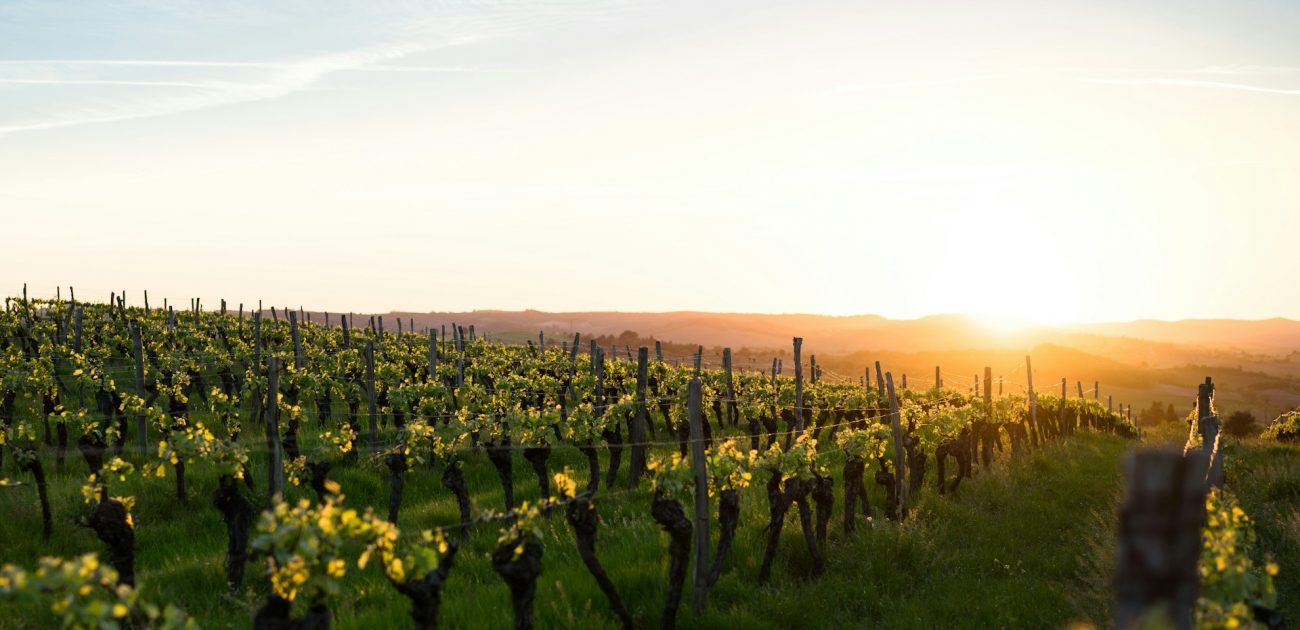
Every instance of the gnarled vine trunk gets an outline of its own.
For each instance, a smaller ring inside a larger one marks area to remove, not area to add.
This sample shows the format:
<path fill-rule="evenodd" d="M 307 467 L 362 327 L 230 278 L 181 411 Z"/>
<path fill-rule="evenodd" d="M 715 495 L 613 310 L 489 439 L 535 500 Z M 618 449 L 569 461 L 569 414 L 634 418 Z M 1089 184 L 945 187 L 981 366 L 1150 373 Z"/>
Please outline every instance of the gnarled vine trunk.
<path fill-rule="evenodd" d="M 514 615 L 514 630 L 530 630 L 533 626 L 533 606 L 537 579 L 542 571 L 541 561 L 543 553 L 542 545 L 535 540 L 521 541 L 517 539 L 507 541 L 496 548 L 492 553 L 491 560 L 492 567 L 509 587 Z M 516 548 L 522 545 L 522 553 L 516 553 Z"/>
<path fill-rule="evenodd" d="M 676 618 L 683 592 L 691 547 L 692 523 L 686 517 L 680 502 L 665 495 L 661 492 L 656 492 L 652 500 L 651 513 L 653 518 L 669 536 L 670 540 L 668 549 L 670 560 L 668 578 L 668 590 L 661 620 L 660 627 L 666 630 L 676 628 Z"/>
<path fill-rule="evenodd" d="M 596 555 L 596 538 L 599 519 L 594 505 L 587 496 L 579 496 L 569 503 L 566 510 L 566 518 L 574 531 L 579 553 L 584 563 L 597 582 L 625 629 L 633 628 L 633 622 L 630 614 L 623 603 L 613 583 L 605 572 Z"/>
<path fill-rule="evenodd" d="M 94 506 L 87 524 L 107 547 L 109 562 L 119 574 L 119 584 L 134 586 L 134 530 L 128 519 L 128 512 L 125 506 L 117 500 L 105 496 Z"/>
<path fill-rule="evenodd" d="M 410 600 L 412 621 L 416 630 L 434 630 L 438 629 L 441 599 L 441 590 L 452 567 L 458 548 L 453 545 L 440 559 L 436 569 L 417 579 L 412 579 L 400 584 L 394 583 L 395 589 Z"/>
<path fill-rule="evenodd" d="M 254 512 L 251 503 L 239 493 L 238 486 L 231 475 L 223 475 L 219 480 L 218 487 L 213 496 L 214 507 L 221 513 L 223 520 L 226 524 L 228 541 L 225 564 L 227 583 L 231 590 L 238 590 L 242 585 L 245 567 L 248 557 L 249 533 L 253 524 Z"/>

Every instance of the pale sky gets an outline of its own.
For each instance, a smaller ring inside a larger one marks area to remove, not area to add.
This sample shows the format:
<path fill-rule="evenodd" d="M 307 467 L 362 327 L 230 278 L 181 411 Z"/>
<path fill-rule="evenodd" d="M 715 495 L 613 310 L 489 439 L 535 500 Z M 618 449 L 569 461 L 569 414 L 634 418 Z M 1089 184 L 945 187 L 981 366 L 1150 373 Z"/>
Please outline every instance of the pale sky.
<path fill-rule="evenodd" d="M 504 309 L 876 313 L 894 317 L 960 312 L 1048 321 L 1300 316 L 1300 1 L 848 2 L 584 2 L 68 1 L 4 0 L 0 5 L 0 284 L 12 294 L 26 281 L 38 296 L 70 284 L 98 300 L 123 287 L 137 304 L 141 288 L 183 304 L 192 296 L 340 311 Z"/>

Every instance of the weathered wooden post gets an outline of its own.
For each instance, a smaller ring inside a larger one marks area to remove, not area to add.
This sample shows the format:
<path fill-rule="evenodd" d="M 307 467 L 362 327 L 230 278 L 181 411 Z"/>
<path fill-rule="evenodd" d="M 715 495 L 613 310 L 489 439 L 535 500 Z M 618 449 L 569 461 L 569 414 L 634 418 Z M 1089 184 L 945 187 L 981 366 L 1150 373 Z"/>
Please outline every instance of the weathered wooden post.
<path fill-rule="evenodd" d="M 135 323 L 132 327 L 135 361 L 135 390 L 138 397 L 143 400 L 145 395 L 144 368 L 144 356 L 140 325 Z M 137 416 L 138 438 L 138 446 L 142 455 L 148 454 L 147 429 L 147 423 L 146 414 L 142 412 Z"/>
<path fill-rule="evenodd" d="M 1198 386 L 1198 424 L 1202 438 L 1202 451 L 1208 463 L 1208 467 L 1206 471 L 1206 480 L 1210 487 L 1221 488 L 1224 482 L 1220 444 L 1221 436 L 1220 421 L 1213 407 L 1214 386 L 1211 377 L 1207 376 L 1204 383 Z"/>
<path fill-rule="evenodd" d="M 637 362 L 636 407 L 631 421 L 630 434 L 631 450 L 629 462 L 628 488 L 635 488 L 646 469 L 646 450 L 645 429 L 648 413 L 646 402 L 646 393 L 648 382 L 648 347 L 642 346 L 638 349 Z"/>
<path fill-rule="evenodd" d="M 288 313 L 291 326 L 291 333 L 294 346 L 294 370 L 302 370 L 304 362 L 303 351 L 298 321 L 298 314 L 291 310 Z"/>
<path fill-rule="evenodd" d="M 284 475 L 281 446 L 278 423 L 279 407 L 278 403 L 279 395 L 279 358 L 272 355 L 269 359 L 268 372 L 266 437 L 268 450 L 268 495 L 272 505 L 281 499 L 283 493 Z"/>
<path fill-rule="evenodd" d="M 1063 377 L 1061 380 L 1061 394 L 1059 404 L 1057 427 L 1061 434 L 1067 433 L 1066 418 L 1065 419 L 1066 409 L 1067 387 L 1067 379 Z"/>
<path fill-rule="evenodd" d="M 377 450 L 378 444 L 377 412 L 376 401 L 375 367 L 374 356 L 374 341 L 368 341 L 365 350 L 366 375 L 367 383 L 367 398 L 369 422 L 368 426 L 370 447 L 372 451 Z"/>
<path fill-rule="evenodd" d="M 1036 398 L 1033 386 L 1032 373 L 1032 365 L 1030 356 L 1026 354 L 1027 392 L 1027 399 L 1028 397 L 1030 427 L 1032 442 L 1035 446 L 1039 443 L 1042 437 L 1038 428 L 1036 402 Z"/>
<path fill-rule="evenodd" d="M 942 390 L 942 384 L 941 371 L 940 366 L 935 366 L 935 390 Z"/>
<path fill-rule="evenodd" d="M 437 380 L 437 343 L 436 330 L 430 329 L 428 335 L 428 362 L 429 378 L 430 382 L 436 382 Z"/>
<path fill-rule="evenodd" d="M 991 367 L 986 366 L 984 369 L 984 388 L 983 395 L 986 413 L 991 420 L 992 414 L 992 386 Z"/>
<path fill-rule="evenodd" d="M 874 363 L 876 374 L 877 386 L 877 390 L 882 397 L 887 396 L 884 374 L 881 369 L 881 365 L 879 361 L 875 361 Z"/>
<path fill-rule="evenodd" d="M 728 347 L 723 349 L 723 361 L 726 381 L 727 413 L 728 422 L 734 427 L 738 422 L 738 405 L 735 397 L 735 393 L 733 375 L 733 360 L 731 348 Z"/>
<path fill-rule="evenodd" d="M 261 323 L 262 315 L 260 310 L 253 314 L 254 332 L 255 360 L 257 364 L 258 371 L 260 371 L 262 366 L 262 356 L 263 344 L 261 330 Z"/>
<path fill-rule="evenodd" d="M 898 401 L 894 387 L 892 373 L 886 373 L 885 379 L 890 408 L 890 424 L 894 445 L 895 480 L 898 505 L 898 515 L 900 523 L 905 519 L 907 503 L 906 460 Z"/>
<path fill-rule="evenodd" d="M 1198 586 L 1198 563 L 1202 547 L 1202 529 L 1205 519 L 1206 484 L 1204 479 L 1205 459 L 1201 453 L 1193 452 L 1185 458 L 1174 449 L 1140 449 L 1125 456 L 1123 466 L 1127 489 L 1120 511 L 1116 565 L 1113 579 L 1114 607 L 1114 627 L 1123 630 L 1138 627 L 1153 609 L 1162 609 L 1173 627 L 1182 630 L 1192 629 Z"/>
<path fill-rule="evenodd" d="M 795 405 L 794 414 L 798 433 L 802 435 L 804 431 L 803 406 L 803 377 L 801 355 L 802 337 L 793 337 L 793 347 L 795 371 Z"/>
<path fill-rule="evenodd" d="M 689 431 L 691 443 L 691 464 L 695 483 L 694 494 L 694 516 L 695 554 L 693 584 L 693 602 L 696 612 L 702 611 L 708 584 L 710 535 L 709 516 L 708 479 L 702 423 L 701 394 L 701 383 L 697 377 L 688 382 L 688 409 Z"/>

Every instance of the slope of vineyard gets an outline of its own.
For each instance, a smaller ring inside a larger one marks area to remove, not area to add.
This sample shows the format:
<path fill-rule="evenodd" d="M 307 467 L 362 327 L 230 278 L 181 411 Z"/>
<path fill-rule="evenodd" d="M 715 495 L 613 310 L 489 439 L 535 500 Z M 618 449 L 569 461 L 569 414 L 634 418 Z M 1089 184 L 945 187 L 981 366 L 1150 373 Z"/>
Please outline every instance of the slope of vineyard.
<path fill-rule="evenodd" d="M 491 344 L 458 331 L 451 339 L 387 332 L 380 327 L 326 327 L 278 314 L 268 321 L 193 310 L 182 312 L 23 299 L 4 312 L 4 392 L 0 392 L 7 485 L 0 489 L 0 563 L 31 568 L 38 557 L 100 553 L 146 601 L 174 605 L 205 627 L 246 627 L 250 620 L 332 618 L 338 627 L 401 627 L 411 622 L 411 580 L 435 579 L 441 590 L 441 620 L 447 627 L 499 627 L 529 615 L 542 627 L 582 624 L 616 628 L 619 619 L 576 550 L 568 508 L 585 505 L 587 485 L 600 520 L 596 555 L 636 626 L 679 623 L 689 627 L 842 626 L 878 621 L 894 627 L 1058 625 L 1073 619 L 1105 620 L 1105 557 L 1118 475 L 1117 457 L 1136 434 L 1126 419 L 1085 398 L 974 395 L 947 389 L 895 389 L 892 374 L 878 374 L 875 385 L 824 378 L 810 361 L 800 376 L 676 368 L 657 360 L 628 361 L 571 348 Z M 699 614 L 677 588 L 693 581 L 666 577 L 688 554 L 692 470 L 709 477 L 712 534 L 721 542 L 727 521 L 735 526 L 735 542 Z M 3 627 L 46 627 L 49 604 L 10 581 L 0 589 L 23 597 Z M 155 617 L 152 609 L 131 600 L 123 606 L 76 602 L 71 612 Z M 251 506 L 252 542 L 236 544 L 234 501 Z M 870 507 L 844 513 L 855 471 Z M 672 457 L 699 445 L 708 470 Z M 717 500 L 737 499 L 736 519 L 719 519 Z M 285 477 L 284 504 L 267 495 Z M 48 491 L 49 522 L 38 498 Z M 134 447 L 147 429 L 145 452 Z"/>
<path fill-rule="evenodd" d="M 1118 455 L 1132 443 L 1112 436 L 1081 434 L 1013 466 L 1000 460 L 998 473 L 978 476 L 952 497 L 938 497 L 929 487 L 920 495 L 914 520 L 900 527 L 878 516 L 875 528 L 847 536 L 837 527 L 831 532 L 826 575 L 813 580 L 797 528 L 786 528 L 781 545 L 792 552 L 779 559 L 774 583 L 762 588 L 753 583 L 763 546 L 761 526 L 766 517 L 765 500 L 757 494 L 745 495 L 735 567 L 720 580 L 703 615 L 683 609 L 680 626 L 724 628 L 797 627 L 838 628 L 877 624 L 881 627 L 1059 627 L 1075 619 L 1106 625 L 1114 504 L 1119 488 Z M 148 599 L 174 603 L 199 619 L 204 628 L 246 628 L 264 592 L 257 565 L 249 565 L 250 589 L 236 596 L 223 595 L 224 525 L 206 500 L 216 481 L 211 472 L 200 470 L 192 477 L 193 509 L 180 509 L 168 484 L 139 479 L 116 490 L 137 497 L 139 580 Z M 648 493 L 639 491 L 601 499 L 600 556 L 640 624 L 654 627 L 665 592 L 662 534 L 648 517 Z M 40 511 L 30 498 L 11 491 L 0 492 L 0 563 L 28 563 L 42 555 L 70 556 L 101 548 L 92 532 L 71 522 L 81 510 L 82 475 L 69 473 L 51 479 L 57 520 L 54 537 L 47 544 L 40 539 Z M 546 553 L 537 596 L 538 627 L 563 627 L 579 622 L 589 628 L 617 628 L 617 621 L 576 554 L 572 533 L 558 514 L 544 523 Z M 508 591 L 490 569 L 487 556 L 495 545 L 497 530 L 483 528 L 472 537 L 444 591 L 443 619 L 446 627 L 507 628 L 511 620 Z M 356 572 L 343 583 L 347 595 L 333 608 L 338 628 L 405 627 L 409 622 L 407 605 L 378 574 Z M 418 470 L 408 478 L 408 499 L 398 525 L 417 528 L 456 521 L 457 507 L 430 470 Z M 341 471 L 337 476 L 352 507 L 383 510 L 388 498 L 383 478 L 371 471 Z M 497 507 L 501 499 L 492 467 L 481 461 L 466 470 L 476 506 Z M 44 628 L 53 617 L 40 606 L 25 606 L 19 614 L 0 617 L 2 628 Z M 517 490 L 522 498 L 536 497 L 536 482 L 521 475 Z M 579 468 L 582 458 L 572 449 L 556 454 L 560 461 Z M 254 459 L 252 476 L 260 481 L 265 475 L 265 464 Z M 884 497 L 873 487 L 870 498 L 878 506 Z M 309 493 L 291 488 L 291 497 Z"/>

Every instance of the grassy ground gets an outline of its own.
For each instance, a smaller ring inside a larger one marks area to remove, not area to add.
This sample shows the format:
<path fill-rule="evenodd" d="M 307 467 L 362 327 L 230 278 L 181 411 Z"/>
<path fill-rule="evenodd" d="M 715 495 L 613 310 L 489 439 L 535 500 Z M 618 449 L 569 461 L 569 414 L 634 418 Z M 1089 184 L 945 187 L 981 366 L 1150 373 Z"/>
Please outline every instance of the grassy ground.
<path fill-rule="evenodd" d="M 1274 580 L 1278 595 L 1278 608 L 1293 622 L 1300 613 L 1300 444 L 1288 444 L 1253 438 L 1240 439 L 1226 436 L 1223 445 L 1225 488 L 1237 497 L 1242 507 L 1254 522 L 1258 537 L 1257 548 L 1252 551 L 1258 561 L 1270 556 L 1280 566 L 1280 575 Z M 1152 428 L 1145 435 L 1146 442 L 1181 448 L 1187 439 L 1187 427 L 1182 423 L 1171 423 Z"/>
<path fill-rule="evenodd" d="M 1132 444 L 1114 437 L 1082 434 L 1017 461 L 1000 460 L 993 470 L 963 484 L 956 496 L 938 497 L 928 486 L 915 500 L 913 517 L 901 527 L 877 517 L 873 527 L 863 521 L 855 536 L 842 534 L 839 495 L 824 577 L 810 577 L 811 563 L 793 516 L 787 523 L 770 585 L 757 585 L 767 505 L 760 486 L 744 492 L 741 524 L 731 562 L 700 615 L 689 609 L 689 585 L 679 621 L 682 627 L 716 628 L 969 627 L 1059 627 L 1076 620 L 1106 623 L 1114 509 L 1119 487 L 1118 457 Z M 146 600 L 177 603 L 209 628 L 245 628 L 266 590 L 256 565 L 250 565 L 244 592 L 226 595 L 223 575 L 224 525 L 209 499 L 216 480 L 201 464 L 190 471 L 190 506 L 178 506 L 170 479 L 137 481 L 113 489 L 137 497 L 137 576 Z M 640 626 L 656 627 L 666 588 L 666 538 L 650 518 L 647 492 L 620 490 L 600 496 L 599 556 Z M 63 472 L 51 474 L 55 530 L 51 541 L 42 543 L 34 487 L 0 490 L 0 562 L 32 566 L 39 555 L 71 555 L 103 549 L 91 531 L 75 524 L 86 511 L 79 494 L 85 466 L 72 450 Z M 575 552 L 572 533 L 558 513 L 545 526 L 543 572 L 538 584 L 536 611 L 538 627 L 615 628 L 617 620 Z M 497 536 L 496 528 L 480 527 L 460 554 L 443 595 L 442 619 L 446 627 L 508 627 L 512 618 L 507 588 L 490 568 L 488 558 Z M 405 627 L 408 623 L 406 603 L 373 567 L 361 572 L 351 568 L 345 593 L 332 607 L 337 628 Z M 436 470 L 422 468 L 410 474 L 399 525 L 410 530 L 457 522 L 454 499 L 441 487 Z M 341 483 L 349 506 L 386 510 L 387 477 L 375 469 L 338 467 L 332 477 Z M 467 463 L 467 479 L 476 511 L 502 507 L 495 471 L 480 454 Z M 0 628 L 44 628 L 54 623 L 48 612 L 28 607 L 0 616 Z M 536 499 L 536 481 L 525 461 L 515 460 L 518 499 Z M 585 480 L 585 460 L 573 449 L 558 449 L 551 467 L 570 465 Z M 265 470 L 256 464 L 252 474 L 264 491 Z M 873 484 L 872 501 L 878 511 L 882 499 Z M 1294 533 L 1298 517 L 1292 504 L 1290 532 Z M 290 497 L 306 496 L 305 489 L 290 488 Z"/>
<path fill-rule="evenodd" d="M 1255 522 L 1259 541 L 1259 553 L 1271 555 L 1282 569 L 1275 583 L 1278 591 L 1278 606 L 1293 623 L 1300 613 L 1300 508 L 1300 444 L 1288 444 L 1259 440 L 1245 440 L 1238 442 L 1229 442 L 1224 453 L 1226 487 L 1237 495 L 1243 508 Z"/>

